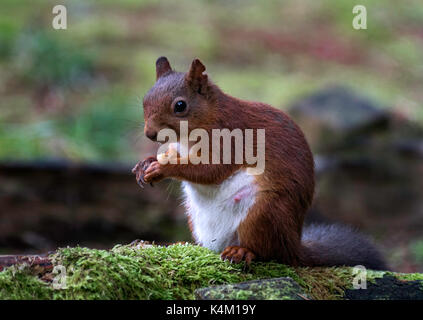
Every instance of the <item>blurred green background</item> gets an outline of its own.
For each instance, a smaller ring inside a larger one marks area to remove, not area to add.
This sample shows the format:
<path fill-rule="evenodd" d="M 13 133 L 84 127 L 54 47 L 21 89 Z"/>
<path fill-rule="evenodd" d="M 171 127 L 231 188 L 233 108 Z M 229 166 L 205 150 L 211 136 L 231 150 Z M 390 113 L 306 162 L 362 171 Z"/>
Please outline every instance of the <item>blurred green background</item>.
<path fill-rule="evenodd" d="M 54 1 L 24 1 L 2 0 L 0 14 L 0 157 L 10 159 L 28 159 L 44 157 L 57 157 L 75 160 L 115 160 L 133 162 L 137 159 L 136 143 L 142 133 L 142 96 L 154 82 L 154 62 L 159 55 L 166 55 L 176 70 L 185 71 L 194 57 L 199 57 L 206 65 L 213 80 L 227 92 L 237 97 L 262 101 L 283 108 L 299 97 L 331 84 L 345 84 L 389 107 L 396 108 L 414 118 L 423 120 L 423 27 L 423 4 L 420 0 L 396 1 L 363 0 L 359 2 L 367 7 L 367 30 L 353 30 L 352 25 L 354 1 L 249 1 L 190 1 L 186 0 L 176 1 L 125 0 L 119 1 L 62 1 L 68 12 L 68 30 L 54 30 L 51 25 L 53 17 L 52 7 L 58 3 Z"/>
<path fill-rule="evenodd" d="M 0 161 L 32 160 L 54 158 L 84 163 L 115 162 L 134 165 L 139 159 L 145 144 L 143 138 L 142 97 L 155 81 L 155 60 L 161 55 L 167 56 L 175 70 L 186 71 L 193 58 L 199 57 L 206 66 L 209 75 L 225 92 L 240 98 L 265 102 L 285 110 L 298 99 L 332 85 L 343 85 L 387 108 L 419 123 L 423 122 L 423 2 L 419 0 L 396 1 L 392 0 L 292 0 L 288 1 L 218 0 L 196 1 L 192 0 L 164 1 L 143 0 L 61 1 L 2 0 L 0 6 Z M 416 270 L 415 263 L 423 267 L 423 240 L 414 241 L 390 253 L 394 260 L 410 260 L 414 268 L 400 267 L 404 270 Z M 67 30 L 52 29 L 53 5 L 62 4 L 67 7 Z M 367 7 L 367 30 L 354 30 L 352 9 L 357 3 Z M 127 223 L 134 225 L 140 215 L 153 220 L 159 210 L 150 203 L 149 212 L 145 207 Z M 156 190 L 148 196 L 156 203 L 163 201 L 163 194 Z M 97 213 L 90 204 L 85 210 L 95 217 Z M 17 202 L 6 191 L 6 203 Z M 55 216 L 57 208 L 50 207 L 48 215 Z M 123 209 L 118 214 L 112 218 L 119 222 Z M 126 189 L 139 191 L 133 183 Z M 177 235 L 166 240 L 184 240 Z M 124 189 L 119 184 L 111 193 Z M 70 221 L 78 214 L 73 208 Z M 6 190 L 15 190 L 11 181 Z M 122 201 L 129 203 L 122 191 Z M 39 250 L 51 247 L 41 244 Z M 151 239 L 159 237 L 152 232 Z M 171 230 L 175 225 L 165 225 Z"/>

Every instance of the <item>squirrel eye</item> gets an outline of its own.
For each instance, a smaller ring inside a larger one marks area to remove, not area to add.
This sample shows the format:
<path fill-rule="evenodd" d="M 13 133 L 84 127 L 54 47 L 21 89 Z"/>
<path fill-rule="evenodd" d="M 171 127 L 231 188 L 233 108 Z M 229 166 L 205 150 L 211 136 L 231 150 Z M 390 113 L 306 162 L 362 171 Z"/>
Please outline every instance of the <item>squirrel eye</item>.
<path fill-rule="evenodd" d="M 185 101 L 181 100 L 180 100 L 176 102 L 174 106 L 174 112 L 177 113 L 181 113 L 185 111 L 187 107 L 187 105 Z"/>

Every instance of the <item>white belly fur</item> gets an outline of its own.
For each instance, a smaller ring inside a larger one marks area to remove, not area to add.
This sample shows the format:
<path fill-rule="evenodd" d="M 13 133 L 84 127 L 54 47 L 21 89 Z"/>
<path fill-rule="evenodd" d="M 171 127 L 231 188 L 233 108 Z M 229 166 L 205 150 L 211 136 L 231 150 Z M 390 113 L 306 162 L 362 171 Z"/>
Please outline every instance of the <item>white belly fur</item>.
<path fill-rule="evenodd" d="M 182 184 L 185 197 L 185 202 L 187 209 L 187 214 L 191 219 L 194 237 L 197 243 L 214 251 L 220 252 L 226 247 L 232 245 L 239 245 L 237 230 L 239 225 L 247 215 L 248 211 L 255 201 L 256 188 L 254 184 L 254 176 L 248 174 L 243 170 L 237 172 L 219 185 L 202 185 L 184 181 Z M 237 195 L 238 201 L 234 200 Z"/>

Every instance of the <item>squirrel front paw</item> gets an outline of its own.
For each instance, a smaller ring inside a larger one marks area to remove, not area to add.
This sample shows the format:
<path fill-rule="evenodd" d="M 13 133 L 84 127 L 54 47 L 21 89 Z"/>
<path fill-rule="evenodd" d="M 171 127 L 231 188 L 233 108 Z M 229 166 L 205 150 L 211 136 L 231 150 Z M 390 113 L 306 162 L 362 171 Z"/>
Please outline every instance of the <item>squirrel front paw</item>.
<path fill-rule="evenodd" d="M 145 176 L 147 168 L 154 162 L 157 162 L 157 159 L 155 157 L 151 156 L 137 163 L 133 169 L 132 168 L 132 173 L 136 175 L 136 180 L 139 185 L 143 188 L 143 185 L 147 183 L 146 179 L 145 181 Z"/>
<path fill-rule="evenodd" d="M 145 182 L 147 183 L 158 182 L 165 178 L 167 176 L 165 172 L 165 166 L 161 164 L 157 161 L 153 161 L 148 167 L 145 171 L 144 177 L 143 177 Z"/>
<path fill-rule="evenodd" d="M 246 248 L 238 246 L 229 246 L 224 249 L 224 250 L 221 255 L 221 259 L 224 260 L 228 260 L 232 263 L 239 263 L 244 260 L 248 266 L 249 264 L 250 266 L 251 261 L 255 259 L 256 255 L 250 250 Z"/>

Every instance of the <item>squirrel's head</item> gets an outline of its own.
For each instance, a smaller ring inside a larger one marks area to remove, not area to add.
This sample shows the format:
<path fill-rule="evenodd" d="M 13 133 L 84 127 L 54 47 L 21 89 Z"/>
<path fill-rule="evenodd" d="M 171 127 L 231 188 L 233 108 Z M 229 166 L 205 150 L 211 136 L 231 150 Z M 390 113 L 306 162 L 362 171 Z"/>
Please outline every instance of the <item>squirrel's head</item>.
<path fill-rule="evenodd" d="M 188 72 L 184 73 L 173 71 L 166 57 L 159 57 L 156 62 L 156 82 L 152 88 L 148 91 L 143 100 L 145 126 L 144 131 L 145 135 L 152 140 L 156 140 L 159 130 L 167 128 L 172 129 L 179 135 L 180 121 L 188 121 L 188 130 L 190 131 L 196 128 L 202 128 L 207 129 L 205 126 L 210 123 L 213 123 L 216 105 L 213 95 L 213 86 L 205 73 L 205 67 L 199 59 L 194 59 Z"/>

